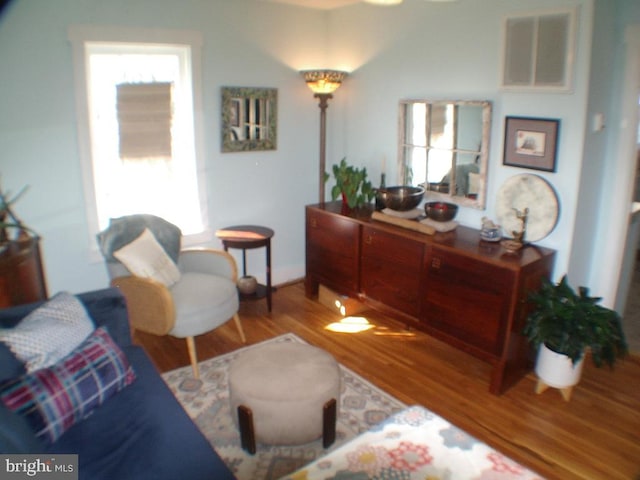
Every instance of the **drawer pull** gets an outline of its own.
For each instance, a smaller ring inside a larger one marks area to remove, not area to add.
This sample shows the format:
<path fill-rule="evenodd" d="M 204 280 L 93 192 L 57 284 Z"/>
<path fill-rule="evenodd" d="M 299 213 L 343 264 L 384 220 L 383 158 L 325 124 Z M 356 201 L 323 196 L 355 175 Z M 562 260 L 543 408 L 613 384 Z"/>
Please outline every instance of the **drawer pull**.
<path fill-rule="evenodd" d="M 373 239 L 372 235 L 367 235 L 364 241 L 367 245 L 371 245 L 373 241 Z"/>
<path fill-rule="evenodd" d="M 433 257 L 431 263 L 431 267 L 434 269 L 440 269 L 442 262 L 440 258 L 438 257 Z"/>
<path fill-rule="evenodd" d="M 317 228 L 317 219 L 315 218 L 311 218 L 310 220 L 310 224 L 312 228 Z"/>

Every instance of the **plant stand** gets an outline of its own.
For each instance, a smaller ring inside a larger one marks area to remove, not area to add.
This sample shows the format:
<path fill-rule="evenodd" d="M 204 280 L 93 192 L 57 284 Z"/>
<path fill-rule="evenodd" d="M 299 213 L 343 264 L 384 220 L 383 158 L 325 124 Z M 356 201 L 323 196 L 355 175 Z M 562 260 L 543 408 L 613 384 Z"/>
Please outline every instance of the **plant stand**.
<path fill-rule="evenodd" d="M 571 397 L 573 389 L 574 386 L 558 388 L 564 400 L 569 402 Z M 547 390 L 550 386 L 545 383 L 542 379 L 538 379 L 535 389 L 535 394 L 540 394 Z"/>
<path fill-rule="evenodd" d="M 539 394 L 551 387 L 559 389 L 565 401 L 570 401 L 573 388 L 579 381 L 581 375 L 584 362 L 584 356 L 574 365 L 569 357 L 555 352 L 547 348 L 545 344 L 542 344 L 539 349 L 536 364 L 535 371 L 538 377 L 538 381 L 534 391 Z"/>

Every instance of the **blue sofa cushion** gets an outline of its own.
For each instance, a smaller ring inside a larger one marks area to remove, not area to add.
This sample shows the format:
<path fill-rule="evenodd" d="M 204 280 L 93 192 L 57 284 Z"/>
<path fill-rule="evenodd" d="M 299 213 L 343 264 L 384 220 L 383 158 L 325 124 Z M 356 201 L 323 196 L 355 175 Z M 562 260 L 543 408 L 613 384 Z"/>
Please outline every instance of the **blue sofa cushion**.
<path fill-rule="evenodd" d="M 231 480 L 235 478 L 188 416 L 169 389 L 141 347 L 131 346 L 123 349 L 137 375 L 137 380 L 99 408 L 90 417 L 75 425 L 62 435 L 57 442 L 47 447 L 46 453 L 75 453 L 79 455 L 79 477 L 94 480 L 145 480 L 150 479 Z"/>
<path fill-rule="evenodd" d="M 0 453 L 13 454 L 29 454 L 41 452 L 45 449 L 44 444 L 40 439 L 36 437 L 35 433 L 27 422 L 25 418 L 12 411 L 7 408 L 0 401 Z"/>
<path fill-rule="evenodd" d="M 134 381 L 135 375 L 124 354 L 113 341 L 104 327 L 99 327 L 76 349 L 53 366 L 11 379 L 0 383 L 0 398 L 7 408 L 25 417 L 37 436 L 50 443 L 54 442 L 68 429 L 74 424 L 83 420 L 112 396 Z"/>
<path fill-rule="evenodd" d="M 123 351 L 136 373 L 137 380 L 98 408 L 89 417 L 74 425 L 52 444 L 46 445 L 38 439 L 22 417 L 7 410 L 0 401 L 0 453 L 36 453 L 41 454 L 58 453 L 79 454 L 79 480 L 148 480 L 200 479 L 235 480 L 234 476 L 192 421 L 166 385 L 149 358 L 140 347 L 132 345 L 125 299 L 117 289 L 113 288 L 78 294 L 96 326 L 106 326 L 110 334 Z M 7 328 L 14 326 L 39 304 L 30 304 L 0 310 L 0 326 Z M 0 362 L 0 379 L 16 369 L 16 364 Z"/>
<path fill-rule="evenodd" d="M 0 343 L 0 382 L 4 380 L 19 376 L 25 373 L 26 371 L 24 364 L 19 360 L 15 356 L 8 346 L 1 342 Z"/>
<path fill-rule="evenodd" d="M 96 327 L 103 326 L 107 327 L 111 336 L 121 348 L 131 344 L 131 337 L 125 298 L 117 289 L 112 288 L 88 292 L 77 295 L 89 313 Z M 4 404 L 0 401 L 0 453 L 39 453 L 44 451 L 43 443 L 36 435 L 27 422 L 25 418 L 6 408 Z M 22 375 L 26 372 L 25 365 L 12 353 L 8 347 L 0 342 L 0 381 L 13 378 Z M 45 302 L 36 302 L 0 310 L 0 328 L 13 328 L 17 325 L 28 315 Z"/>

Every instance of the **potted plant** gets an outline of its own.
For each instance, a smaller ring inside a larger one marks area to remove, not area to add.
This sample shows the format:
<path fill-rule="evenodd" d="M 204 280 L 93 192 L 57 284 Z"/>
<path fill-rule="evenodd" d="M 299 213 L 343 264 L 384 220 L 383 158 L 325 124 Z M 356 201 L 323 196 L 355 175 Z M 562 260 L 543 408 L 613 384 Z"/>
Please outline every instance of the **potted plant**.
<path fill-rule="evenodd" d="M 333 164 L 332 171 L 336 183 L 332 188 L 331 192 L 332 200 L 336 200 L 341 195 L 343 202 L 350 208 L 354 208 L 359 207 L 371 201 L 375 195 L 375 190 L 367 179 L 367 172 L 365 167 L 359 168 L 348 165 L 344 157 L 339 164 Z M 329 174 L 325 174 L 325 181 L 329 179 Z"/>
<path fill-rule="evenodd" d="M 563 389 L 569 388 L 568 394 L 563 390 L 566 401 L 570 393 L 570 388 L 579 381 L 585 353 L 589 350 L 594 364 L 599 368 L 605 363 L 612 367 L 617 359 L 624 356 L 628 352 L 619 314 L 615 311 L 598 304 L 602 299 L 598 297 L 590 297 L 588 287 L 579 287 L 577 294 L 569 284 L 565 274 L 557 285 L 544 278 L 540 289 L 529 296 L 533 309 L 528 316 L 523 333 L 534 347 L 539 349 L 536 364 L 536 373 L 540 380 L 537 388 L 538 394 L 548 386 Z"/>
<path fill-rule="evenodd" d="M 24 186 L 15 196 L 10 197 L 10 193 L 4 193 L 0 187 L 0 245 L 2 245 L 9 241 L 10 237 L 7 229 L 17 229 L 19 234 L 22 235 L 31 230 L 22 223 L 15 214 L 12 209 L 13 205 L 26 191 L 28 187 Z"/>

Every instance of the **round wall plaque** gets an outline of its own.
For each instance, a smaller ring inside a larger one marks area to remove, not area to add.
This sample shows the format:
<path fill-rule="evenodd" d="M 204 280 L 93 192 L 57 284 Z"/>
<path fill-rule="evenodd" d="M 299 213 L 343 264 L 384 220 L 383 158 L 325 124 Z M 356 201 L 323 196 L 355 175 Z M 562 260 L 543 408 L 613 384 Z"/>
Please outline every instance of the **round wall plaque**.
<path fill-rule="evenodd" d="M 557 222 L 559 212 L 558 199 L 552 186 L 540 176 L 531 174 L 520 174 L 509 178 L 498 191 L 496 206 L 496 215 L 506 235 L 512 237 L 514 236 L 513 232 L 520 232 L 522 228 L 522 221 L 516 216 L 516 210 L 522 213 L 527 208 L 529 209 L 524 242 L 535 242 L 544 238 L 553 230 Z"/>

